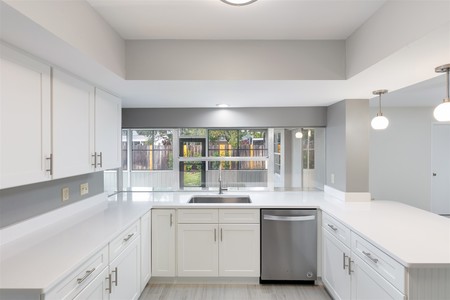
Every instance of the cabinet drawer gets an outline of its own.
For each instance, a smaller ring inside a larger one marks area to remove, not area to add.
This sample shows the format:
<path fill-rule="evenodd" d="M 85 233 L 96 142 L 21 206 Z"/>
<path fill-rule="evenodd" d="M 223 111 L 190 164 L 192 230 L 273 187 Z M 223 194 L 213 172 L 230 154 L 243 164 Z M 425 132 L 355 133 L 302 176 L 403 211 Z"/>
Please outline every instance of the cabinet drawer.
<path fill-rule="evenodd" d="M 120 234 L 113 240 L 110 242 L 109 247 L 109 255 L 110 261 L 112 261 L 131 243 L 140 233 L 139 221 L 137 221 L 129 227 Z"/>
<path fill-rule="evenodd" d="M 103 248 L 74 271 L 53 288 L 49 293 L 45 295 L 45 300 L 49 300 L 72 299 L 88 285 L 99 274 L 107 267 L 109 262 L 108 255 L 108 247 L 106 246 Z"/>
<path fill-rule="evenodd" d="M 218 209 L 179 209 L 177 212 L 177 217 L 178 223 L 195 223 L 199 224 L 204 223 L 218 223 Z"/>
<path fill-rule="evenodd" d="M 219 223 L 223 224 L 224 223 L 230 223 L 228 224 L 237 223 L 245 223 L 260 224 L 260 209 L 219 209 Z"/>
<path fill-rule="evenodd" d="M 357 255 L 370 266 L 374 269 L 384 278 L 393 285 L 400 291 L 405 294 L 405 269 L 402 265 L 385 253 L 373 245 L 369 242 L 358 235 L 352 232 L 352 252 Z"/>
<path fill-rule="evenodd" d="M 330 233 L 344 244 L 350 248 L 351 246 L 351 232 L 349 228 L 348 228 L 340 222 L 326 213 L 322 213 L 322 227 Z"/>

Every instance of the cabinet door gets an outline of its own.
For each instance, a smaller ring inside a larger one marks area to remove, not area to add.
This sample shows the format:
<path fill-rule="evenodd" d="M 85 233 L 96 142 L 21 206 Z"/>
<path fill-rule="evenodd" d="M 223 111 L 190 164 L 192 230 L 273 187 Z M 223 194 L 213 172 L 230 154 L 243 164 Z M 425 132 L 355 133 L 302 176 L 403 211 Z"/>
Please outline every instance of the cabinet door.
<path fill-rule="evenodd" d="M 377 272 L 366 263 L 354 254 L 352 260 L 352 299 L 376 300 L 381 299 L 390 299 L 401 300 L 405 299 L 405 296 L 386 280 Z"/>
<path fill-rule="evenodd" d="M 121 101 L 119 98 L 97 88 L 95 90 L 95 151 L 97 156 L 96 165 L 96 170 L 103 170 L 115 168 L 119 168 L 121 164 Z"/>
<path fill-rule="evenodd" d="M 58 70 L 54 70 L 53 75 L 53 140 L 54 178 L 60 178 L 88 173 L 94 170 L 93 162 L 94 146 L 94 87 L 70 75 Z"/>
<path fill-rule="evenodd" d="M 141 219 L 141 293 L 149 281 L 151 277 L 151 212 L 147 212 Z"/>
<path fill-rule="evenodd" d="M 51 179 L 51 174 L 46 170 L 50 168 L 49 158 L 51 153 L 51 141 L 50 137 L 51 131 L 51 96 L 50 67 L 39 62 L 4 45 L 0 45 L 1 54 L 0 67 L 0 138 L 1 142 L 0 153 L 0 189 L 43 181 Z"/>
<path fill-rule="evenodd" d="M 217 224 L 178 224 L 178 242 L 177 246 L 178 254 L 178 276 L 195 276 L 199 277 L 218 276 L 218 228 Z"/>
<path fill-rule="evenodd" d="M 160 276 L 175 277 L 175 210 L 171 209 L 153 209 L 152 212 L 152 276 Z"/>
<path fill-rule="evenodd" d="M 327 230 L 323 229 L 323 240 L 322 279 L 323 282 L 334 299 L 348 300 L 351 296 L 351 276 L 349 275 L 348 266 L 350 251 L 348 247 L 347 247 L 331 235 Z"/>
<path fill-rule="evenodd" d="M 111 288 L 110 300 L 118 299 L 117 300 L 129 299 L 131 300 L 138 299 L 140 294 L 140 239 L 138 238 L 133 241 L 110 265 L 110 273 L 112 285 Z"/>
<path fill-rule="evenodd" d="M 81 291 L 73 300 L 105 300 L 109 299 L 109 294 L 108 290 L 109 288 L 108 272 L 108 268 L 105 268 L 102 272 Z"/>
<path fill-rule="evenodd" d="M 219 227 L 219 237 L 220 241 L 219 246 L 219 276 L 253 277 L 260 277 L 260 224 L 221 224 Z"/>

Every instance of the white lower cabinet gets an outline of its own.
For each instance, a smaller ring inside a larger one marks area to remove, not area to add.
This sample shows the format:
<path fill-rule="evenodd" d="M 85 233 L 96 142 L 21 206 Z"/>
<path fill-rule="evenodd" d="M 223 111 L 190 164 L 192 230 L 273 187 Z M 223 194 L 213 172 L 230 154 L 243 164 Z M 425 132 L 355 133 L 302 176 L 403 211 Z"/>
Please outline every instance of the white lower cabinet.
<path fill-rule="evenodd" d="M 109 299 L 109 291 L 108 293 L 109 285 L 108 277 L 109 271 L 106 267 L 102 272 L 79 293 L 74 299 L 75 300 L 105 300 Z"/>
<path fill-rule="evenodd" d="M 110 277 L 111 275 L 110 295 L 109 299 L 111 300 L 118 299 L 116 300 L 127 299 L 133 300 L 139 298 L 141 290 L 140 289 L 140 239 L 137 238 L 128 245 L 126 249 L 113 260 L 110 264 Z"/>
<path fill-rule="evenodd" d="M 405 288 L 403 284 L 405 275 L 404 267 L 381 251 L 352 232 L 351 233 L 351 242 L 349 234 L 340 234 L 346 231 L 350 232 L 343 224 L 324 213 L 324 218 L 325 222 L 322 223 L 322 244 L 323 248 L 322 257 L 322 280 L 325 286 L 334 299 L 350 300 L 369 299 L 377 300 L 382 299 L 394 299 L 398 300 L 406 298 L 404 292 Z"/>
<path fill-rule="evenodd" d="M 178 276 L 195 277 L 259 277 L 260 271 L 260 238 L 259 209 L 178 209 L 178 214 L 177 241 Z M 228 222 L 239 222 L 239 224 L 220 224 L 220 217 L 226 213 L 230 218 Z M 258 224 L 245 224 L 251 222 Z"/>
<path fill-rule="evenodd" d="M 175 268 L 175 243 L 175 209 L 152 209 L 152 248 L 151 252 L 152 260 L 152 276 L 170 277 L 174 277 L 176 269 Z"/>
<path fill-rule="evenodd" d="M 141 293 L 149 281 L 151 277 L 151 212 L 147 212 L 141 219 L 141 236 L 140 234 L 141 242 L 141 265 L 140 263 L 141 271 L 141 282 L 140 287 Z"/>

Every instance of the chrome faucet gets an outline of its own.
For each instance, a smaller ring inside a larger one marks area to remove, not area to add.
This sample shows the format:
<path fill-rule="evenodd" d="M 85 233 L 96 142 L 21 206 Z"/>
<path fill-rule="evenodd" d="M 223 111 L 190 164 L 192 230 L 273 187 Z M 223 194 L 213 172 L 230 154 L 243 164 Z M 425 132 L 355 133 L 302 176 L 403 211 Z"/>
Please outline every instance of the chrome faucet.
<path fill-rule="evenodd" d="M 219 176 L 218 180 L 219 184 L 219 195 L 224 193 L 222 192 L 225 191 L 227 190 L 227 188 L 223 188 L 222 185 L 222 179 L 221 172 L 222 168 L 220 163 L 219 168 Z"/>

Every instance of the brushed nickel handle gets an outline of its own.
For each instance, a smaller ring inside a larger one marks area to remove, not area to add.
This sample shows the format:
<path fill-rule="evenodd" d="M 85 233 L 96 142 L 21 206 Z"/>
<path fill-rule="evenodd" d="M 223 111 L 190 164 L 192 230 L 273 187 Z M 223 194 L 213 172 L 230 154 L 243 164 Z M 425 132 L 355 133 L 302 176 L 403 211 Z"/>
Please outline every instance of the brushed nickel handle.
<path fill-rule="evenodd" d="M 50 154 L 49 157 L 44 158 L 49 161 L 49 168 L 44 171 L 50 172 L 48 173 L 51 175 L 53 175 L 53 154 Z"/>
<path fill-rule="evenodd" d="M 349 257 L 348 272 L 348 273 L 350 276 L 353 271 L 354 273 L 354 270 L 352 270 L 352 263 L 354 263 L 354 261 Z"/>
<path fill-rule="evenodd" d="M 331 224 L 327 224 L 327 226 L 331 228 L 333 231 L 337 231 L 338 228 Z"/>
<path fill-rule="evenodd" d="M 344 252 L 343 254 L 343 269 L 345 270 L 348 266 L 346 262 L 347 258 L 349 258 L 349 256 L 347 256 Z"/>
<path fill-rule="evenodd" d="M 127 237 L 124 238 L 123 241 L 127 242 L 130 238 L 134 236 L 134 233 L 130 233 L 132 234 L 128 234 Z"/>
<path fill-rule="evenodd" d="M 97 156 L 96 152 L 93 152 L 95 153 L 90 156 L 94 158 L 94 161 L 91 165 L 95 168 L 97 165 Z"/>
<path fill-rule="evenodd" d="M 105 290 L 109 292 L 110 295 L 112 292 L 112 286 L 111 275 L 107 275 L 109 276 L 105 279 L 108 280 L 108 286 Z"/>
<path fill-rule="evenodd" d="M 221 227 L 220 232 L 220 240 L 223 241 L 223 230 Z"/>
<path fill-rule="evenodd" d="M 84 276 L 80 278 L 77 278 L 77 283 L 80 284 L 84 281 L 95 271 L 95 267 L 90 270 L 88 270 L 86 271 Z"/>
<path fill-rule="evenodd" d="M 112 281 L 112 283 L 114 283 L 116 287 L 118 284 L 118 269 L 117 267 L 111 272 L 115 274 L 115 280 Z"/>
<path fill-rule="evenodd" d="M 214 241 L 215 243 L 217 239 L 216 232 L 216 228 L 214 228 Z"/>
<path fill-rule="evenodd" d="M 97 166 L 102 168 L 103 166 L 102 152 L 99 152 L 99 155 L 97 155 L 99 158 L 99 163 L 97 163 Z"/>
<path fill-rule="evenodd" d="M 170 217 L 170 227 L 172 227 L 173 223 L 173 215 L 171 212 Z"/>
<path fill-rule="evenodd" d="M 378 259 L 377 258 L 373 258 L 371 255 L 371 253 L 363 251 L 362 252 L 363 254 L 373 262 L 376 263 L 378 263 Z"/>

